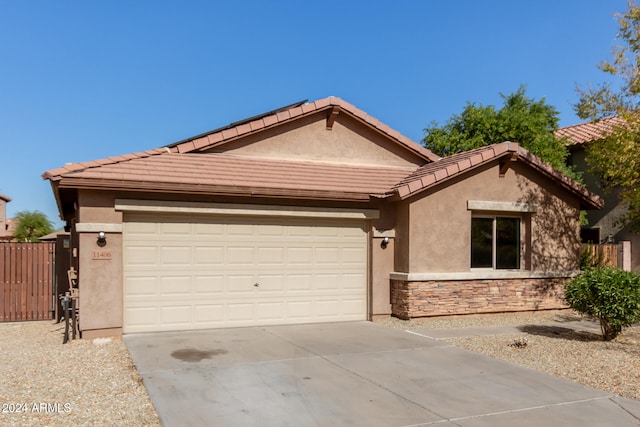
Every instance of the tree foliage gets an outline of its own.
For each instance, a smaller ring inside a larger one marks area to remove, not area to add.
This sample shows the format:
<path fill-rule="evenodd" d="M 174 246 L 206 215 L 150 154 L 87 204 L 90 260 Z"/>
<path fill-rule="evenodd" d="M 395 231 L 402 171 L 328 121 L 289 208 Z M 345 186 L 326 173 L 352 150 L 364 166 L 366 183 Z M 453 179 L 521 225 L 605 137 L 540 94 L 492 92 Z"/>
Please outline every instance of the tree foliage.
<path fill-rule="evenodd" d="M 525 87 L 521 86 L 516 92 L 508 95 L 500 94 L 504 102 L 502 107 L 498 109 L 492 105 L 486 106 L 468 103 L 460 115 L 454 114 L 442 127 L 434 122 L 425 131 L 424 146 L 442 157 L 468 150 L 506 141 L 516 142 L 557 169 L 575 178 L 578 176 L 564 163 L 569 152 L 563 143 L 555 137 L 554 132 L 558 126 L 558 111 L 552 106 L 547 104 L 544 98 L 537 100 L 527 97 Z"/>
<path fill-rule="evenodd" d="M 626 327 L 640 321 L 640 276 L 635 273 L 609 267 L 600 268 L 589 268 L 568 283 L 565 288 L 565 298 L 568 304 L 575 310 L 581 313 L 598 318 L 604 341 L 613 339 Z"/>
<path fill-rule="evenodd" d="M 16 214 L 15 219 L 18 223 L 14 236 L 18 241 L 33 242 L 37 242 L 39 238 L 53 232 L 53 226 L 45 214 L 39 211 L 21 211 Z"/>
<path fill-rule="evenodd" d="M 599 175 L 605 188 L 619 188 L 621 200 L 628 205 L 629 211 L 623 222 L 630 223 L 636 231 L 640 231 L 640 7 L 633 2 L 629 2 L 627 11 L 615 15 L 619 25 L 618 39 L 620 43 L 612 52 L 612 59 L 599 64 L 598 68 L 608 76 L 609 81 L 598 86 L 591 86 L 584 89 L 578 88 L 579 101 L 574 107 L 579 117 L 583 119 L 595 120 L 612 116 L 618 116 L 624 119 L 614 130 L 610 136 L 595 144 L 591 144 L 587 149 L 587 159 L 592 171 Z"/>

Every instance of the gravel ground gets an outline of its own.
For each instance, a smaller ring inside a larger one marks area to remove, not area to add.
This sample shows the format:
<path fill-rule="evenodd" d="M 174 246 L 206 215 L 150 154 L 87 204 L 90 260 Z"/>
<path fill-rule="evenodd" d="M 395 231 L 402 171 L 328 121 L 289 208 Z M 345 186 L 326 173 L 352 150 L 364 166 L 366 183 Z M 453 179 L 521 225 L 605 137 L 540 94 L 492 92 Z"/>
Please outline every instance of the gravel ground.
<path fill-rule="evenodd" d="M 62 345 L 62 326 L 48 321 L 34 322 L 0 323 L 0 353 L 2 357 L 0 367 L 0 426 L 60 426 L 65 425 L 160 426 L 159 419 L 123 342 L 118 337 L 101 344 L 87 340 L 76 340 Z M 581 320 L 580 316 L 566 310 L 521 314 L 501 314 L 426 318 L 403 321 L 395 318 L 383 319 L 376 322 L 387 326 L 420 332 L 438 328 L 461 328 L 479 326 L 509 326 L 528 325 L 523 333 L 445 339 L 451 344 L 570 380 L 628 398 L 640 400 L 640 326 L 625 329 L 622 335 L 612 342 L 603 342 L 599 334 L 587 331 L 575 331 L 562 327 L 562 322 Z M 546 326 L 551 322 L 560 322 L 553 326 Z"/>
<path fill-rule="evenodd" d="M 515 334 L 475 336 L 460 338 L 446 338 L 446 342 L 468 350 L 480 353 L 563 378 L 625 397 L 640 400 L 640 325 L 624 329 L 622 334 L 612 341 L 608 342 L 602 341 L 599 331 L 577 331 L 561 326 L 563 322 L 586 320 L 572 311 L 564 310 L 521 314 L 500 314 L 413 319 L 409 321 L 403 321 L 395 318 L 385 319 L 376 322 L 392 327 L 419 332 L 437 328 L 460 328 L 478 326 L 513 326 L 528 325 L 522 328 L 526 332 Z M 553 326 L 543 325 L 551 322 L 560 322 Z"/>
<path fill-rule="evenodd" d="M 98 425 L 121 426 L 160 426 L 159 419 L 123 342 L 118 338 L 113 338 L 108 342 L 98 345 L 89 340 L 74 340 L 62 345 L 62 325 L 46 321 L 35 322 L 0 323 L 0 426 L 72 426 Z"/>

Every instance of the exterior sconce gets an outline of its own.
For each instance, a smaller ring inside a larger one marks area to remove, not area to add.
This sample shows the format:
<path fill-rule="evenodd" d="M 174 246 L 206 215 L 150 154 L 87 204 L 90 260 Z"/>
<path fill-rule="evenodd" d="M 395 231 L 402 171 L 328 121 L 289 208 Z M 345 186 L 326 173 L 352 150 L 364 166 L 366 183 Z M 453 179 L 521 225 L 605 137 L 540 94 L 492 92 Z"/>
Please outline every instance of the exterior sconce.
<path fill-rule="evenodd" d="M 97 241 L 97 245 L 100 247 L 104 247 L 106 244 L 106 236 L 105 232 L 101 231 L 98 234 Z"/>
<path fill-rule="evenodd" d="M 387 246 L 389 242 L 389 237 L 384 237 L 381 242 L 381 248 L 385 249 Z"/>

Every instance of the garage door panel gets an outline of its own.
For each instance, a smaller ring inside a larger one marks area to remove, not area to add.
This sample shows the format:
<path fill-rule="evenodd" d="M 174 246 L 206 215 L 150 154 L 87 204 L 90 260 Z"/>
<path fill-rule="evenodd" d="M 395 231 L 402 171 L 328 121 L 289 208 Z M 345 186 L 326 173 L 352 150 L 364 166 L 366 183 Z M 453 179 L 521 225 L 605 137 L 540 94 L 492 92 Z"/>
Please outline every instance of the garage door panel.
<path fill-rule="evenodd" d="M 315 262 L 321 264 L 329 264 L 334 265 L 339 263 L 339 259 L 340 252 L 339 248 L 335 247 L 317 247 L 315 253 Z"/>
<path fill-rule="evenodd" d="M 291 292 L 310 292 L 313 288 L 313 278 L 311 274 L 290 274 L 288 277 L 288 284 L 287 289 Z"/>
<path fill-rule="evenodd" d="M 226 234 L 229 236 L 246 236 L 250 237 L 255 235 L 254 224 L 236 223 L 230 223 L 226 225 Z"/>
<path fill-rule="evenodd" d="M 166 222 L 161 224 L 160 233 L 166 235 L 172 235 L 183 236 L 186 234 L 192 234 L 192 224 L 188 223 L 178 222 Z"/>
<path fill-rule="evenodd" d="M 194 262 L 200 266 L 219 266 L 224 264 L 225 257 L 224 256 L 224 247 L 216 246 L 194 246 Z"/>
<path fill-rule="evenodd" d="M 200 304 L 195 306 L 195 322 L 199 324 L 208 325 L 209 327 L 213 327 L 217 324 L 223 322 L 224 318 L 225 307 L 224 304 Z"/>
<path fill-rule="evenodd" d="M 148 215 L 126 214 L 124 227 L 125 279 L 125 333 L 202 328 L 356 320 L 366 319 L 367 241 L 363 223 L 333 220 L 284 219 L 280 218 L 252 219 L 237 217 L 152 216 Z"/>
<path fill-rule="evenodd" d="M 219 275 L 211 276 L 213 275 L 201 276 L 198 275 L 194 276 L 195 288 L 196 296 L 201 297 L 206 297 L 211 295 L 218 296 L 222 294 L 226 291 L 225 284 L 225 278 L 223 275 Z"/>
<path fill-rule="evenodd" d="M 280 267 L 284 266 L 285 262 L 285 248 L 281 247 L 261 247 L 257 249 L 257 258 L 260 265 L 276 265 Z"/>
<path fill-rule="evenodd" d="M 158 261 L 158 248 L 154 246 L 128 246 L 125 251 L 125 255 L 127 259 L 128 264 L 132 266 L 137 265 L 142 265 L 155 266 Z"/>
<path fill-rule="evenodd" d="M 133 305 L 125 308 L 125 317 L 132 331 L 136 331 L 153 330 L 159 323 L 159 308 L 146 306 L 140 307 Z"/>
<path fill-rule="evenodd" d="M 362 263 L 362 259 L 366 256 L 366 250 L 360 247 L 343 247 L 342 249 L 341 260 L 343 264 L 354 264 L 358 266 Z"/>
<path fill-rule="evenodd" d="M 286 313 L 285 309 L 286 305 L 282 302 L 272 302 L 268 303 L 262 303 L 258 305 L 257 312 L 258 322 L 271 321 L 278 321 L 286 317 Z"/>
<path fill-rule="evenodd" d="M 191 275 L 186 275 L 184 276 L 163 276 L 159 278 L 161 293 L 161 295 L 165 295 L 175 297 L 184 296 L 192 299 L 192 285 L 193 281 Z"/>
<path fill-rule="evenodd" d="M 190 266 L 193 258 L 192 253 L 192 246 L 179 246 L 167 245 L 160 248 L 161 257 L 160 258 L 160 264 L 168 266 L 177 265 L 181 265 Z"/>
<path fill-rule="evenodd" d="M 146 276 L 140 277 L 129 277 L 127 285 L 127 290 L 128 296 L 132 297 L 143 296 L 152 296 L 156 295 L 158 289 L 157 284 L 157 277 Z"/>
<path fill-rule="evenodd" d="M 255 283 L 259 285 L 256 288 L 256 292 L 262 296 L 267 297 L 271 297 L 275 293 L 282 296 L 286 288 L 287 277 L 283 274 L 278 274 L 276 275 L 261 275 L 257 276 Z"/>
<path fill-rule="evenodd" d="M 364 274 L 360 273 L 356 273 L 350 274 L 349 273 L 341 275 L 341 289 L 344 291 L 349 291 L 349 290 L 358 292 L 361 288 L 361 285 L 365 278 Z"/>
<path fill-rule="evenodd" d="M 255 248 L 252 246 L 232 246 L 227 248 L 226 255 L 226 263 L 231 266 L 240 265 L 244 265 L 255 266 Z"/>
<path fill-rule="evenodd" d="M 226 318 L 231 322 L 244 321 L 253 321 L 255 317 L 254 314 L 254 303 L 234 303 L 232 302 L 227 304 L 227 314 Z"/>
<path fill-rule="evenodd" d="M 196 236 L 219 236 L 224 235 L 225 231 L 224 224 L 218 223 L 196 223 L 192 226 L 194 226 L 194 232 Z"/>

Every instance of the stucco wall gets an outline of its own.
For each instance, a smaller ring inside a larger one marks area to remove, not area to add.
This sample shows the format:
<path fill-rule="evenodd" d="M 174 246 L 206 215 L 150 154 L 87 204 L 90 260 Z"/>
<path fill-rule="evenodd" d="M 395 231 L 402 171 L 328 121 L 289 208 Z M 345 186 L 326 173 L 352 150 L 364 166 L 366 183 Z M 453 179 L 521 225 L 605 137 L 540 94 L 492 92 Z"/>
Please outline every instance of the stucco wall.
<path fill-rule="evenodd" d="M 522 268 L 537 271 L 570 271 L 578 268 L 579 230 L 579 201 L 566 193 L 563 193 L 550 181 L 525 166 L 515 163 L 503 177 L 499 177 L 499 166 L 496 162 L 485 167 L 477 173 L 449 183 L 439 189 L 413 199 L 398 207 L 399 211 L 408 210 L 408 224 L 398 221 L 399 235 L 403 237 L 399 243 L 399 253 L 408 259 L 408 265 L 398 265 L 402 271 L 411 273 L 430 272 L 465 272 L 470 270 L 470 234 L 472 211 L 467 209 L 467 201 L 492 201 L 534 204 L 538 211 L 530 214 L 517 214 L 522 216 L 521 240 Z M 489 214 L 501 212 L 481 212 Z"/>
<path fill-rule="evenodd" d="M 344 113 L 340 114 L 330 130 L 326 129 L 326 111 L 263 132 L 258 135 L 249 135 L 210 150 L 208 152 L 222 152 L 268 158 L 298 160 L 308 160 L 347 164 L 397 166 L 418 166 L 424 164 L 424 160 L 400 148 L 383 136 Z"/>
<path fill-rule="evenodd" d="M 95 336 L 92 331 L 97 330 L 102 331 L 96 335 L 107 335 L 121 332 L 123 318 L 122 257 L 122 233 L 115 231 L 106 231 L 106 246 L 100 247 L 97 243 L 97 230 L 78 232 L 79 258 L 79 296 L 80 326 L 85 338 Z M 78 198 L 78 212 L 77 225 L 96 224 L 114 224 L 118 225 L 122 224 L 122 213 L 114 211 L 114 194 L 106 192 L 79 191 Z M 105 253 L 110 253 L 110 258 L 105 257 Z M 99 251 L 100 255 L 93 253 Z"/>

